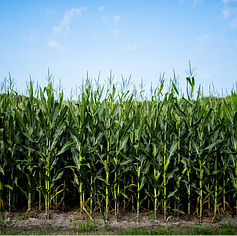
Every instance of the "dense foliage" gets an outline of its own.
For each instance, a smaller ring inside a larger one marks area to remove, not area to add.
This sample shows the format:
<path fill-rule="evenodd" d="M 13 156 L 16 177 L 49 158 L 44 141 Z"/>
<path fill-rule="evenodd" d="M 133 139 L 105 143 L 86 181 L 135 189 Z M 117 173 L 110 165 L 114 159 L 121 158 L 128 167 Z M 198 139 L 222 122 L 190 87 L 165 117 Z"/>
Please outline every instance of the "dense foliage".
<path fill-rule="evenodd" d="M 165 220 L 168 212 L 174 212 L 179 220 L 179 214 L 187 213 L 190 217 L 191 207 L 195 207 L 201 221 L 203 208 L 215 211 L 213 221 L 218 213 L 224 213 L 227 207 L 233 210 L 237 205 L 237 96 L 233 90 L 227 99 L 217 99 L 211 96 L 207 99 L 200 94 L 200 88 L 194 99 L 194 88 L 195 82 L 193 77 L 187 77 L 187 95 L 181 97 L 175 83 L 171 83 L 170 91 L 162 95 L 163 83 L 153 91 L 151 99 L 138 99 L 128 91 L 116 91 L 116 86 L 110 83 L 103 97 L 104 87 L 99 86 L 94 91 L 90 83 L 83 87 L 77 101 L 63 102 L 63 91 L 55 100 L 55 92 L 51 81 L 45 89 L 40 89 L 35 97 L 31 81 L 29 85 L 29 96 L 18 99 L 13 90 L 0 94 L 0 209 L 4 210 L 7 205 L 9 212 L 20 204 L 28 202 L 28 216 L 37 207 L 45 206 L 46 218 L 49 218 L 49 208 L 66 207 L 65 204 L 72 200 L 80 205 L 82 212 L 89 214 L 97 210 L 104 212 L 106 218 L 109 211 L 113 209 L 117 218 L 121 209 L 129 208 L 137 212 L 138 221 L 140 208 L 153 209 L 157 218 L 158 209 L 163 211 Z"/>

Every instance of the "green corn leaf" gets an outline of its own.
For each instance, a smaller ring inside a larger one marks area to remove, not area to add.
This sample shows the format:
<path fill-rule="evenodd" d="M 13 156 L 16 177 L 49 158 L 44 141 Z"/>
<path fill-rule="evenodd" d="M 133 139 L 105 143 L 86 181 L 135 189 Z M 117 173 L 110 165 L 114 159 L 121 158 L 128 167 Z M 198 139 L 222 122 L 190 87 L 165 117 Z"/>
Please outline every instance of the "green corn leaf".
<path fill-rule="evenodd" d="M 78 128 L 80 126 L 78 121 L 74 112 L 70 101 L 68 100 L 69 109 L 71 114 L 74 121 L 77 125 Z"/>
<path fill-rule="evenodd" d="M 146 176 L 149 171 L 150 167 L 150 163 L 148 160 L 144 168 L 143 172 L 144 176 L 145 174 Z"/>
<path fill-rule="evenodd" d="M 212 148 L 224 142 L 224 140 L 223 139 L 219 139 L 217 140 L 213 143 L 207 147 L 202 150 L 212 150 Z"/>
<path fill-rule="evenodd" d="M 7 184 L 3 186 L 7 188 L 9 188 L 7 189 L 13 190 L 13 189 L 10 185 Z"/>
<path fill-rule="evenodd" d="M 201 155 L 202 151 L 198 149 L 200 149 L 200 147 L 194 140 L 190 141 L 192 142 L 192 146 L 193 146 L 197 154 L 197 155 Z"/>
<path fill-rule="evenodd" d="M 128 199 L 129 199 L 127 195 L 123 192 L 120 192 L 118 195 L 118 196 L 121 195 Z"/>
<path fill-rule="evenodd" d="M 70 140 L 68 142 L 64 144 L 62 148 L 56 155 L 57 156 L 59 156 L 63 154 L 72 147 L 73 142 L 74 141 Z"/>
<path fill-rule="evenodd" d="M 175 109 L 176 107 L 176 112 L 182 117 L 183 117 L 185 120 L 187 116 L 186 113 L 185 113 L 182 111 L 177 103 L 174 103 Z"/>
<path fill-rule="evenodd" d="M 229 105 L 227 105 L 226 101 L 223 99 L 222 101 L 224 114 L 226 118 L 230 120 L 231 122 L 233 118 L 233 117 L 231 109 Z"/>
<path fill-rule="evenodd" d="M 140 192 L 144 186 L 146 181 L 146 177 L 143 175 L 141 179 L 141 182 L 139 190 Z"/>
<path fill-rule="evenodd" d="M 169 155 L 167 159 L 168 163 L 170 159 L 174 154 L 177 149 L 178 145 L 178 140 L 174 140 L 176 141 L 173 141 L 171 148 L 169 150 Z"/>
<path fill-rule="evenodd" d="M 119 136 L 119 140 L 121 140 L 121 139 L 132 125 L 132 124 L 134 121 L 135 117 L 132 117 L 129 121 L 125 123 L 120 131 Z"/>
<path fill-rule="evenodd" d="M 4 172 L 4 170 L 0 164 L 0 172 L 4 175 L 5 175 Z"/>
<path fill-rule="evenodd" d="M 26 127 L 21 115 L 19 111 L 17 109 L 15 112 L 17 121 L 21 127 L 22 127 L 25 132 L 26 128 Z"/>
<path fill-rule="evenodd" d="M 138 141 L 140 141 L 142 133 L 143 133 L 144 129 L 146 116 L 143 116 L 141 122 L 139 126 L 138 133 Z"/>
<path fill-rule="evenodd" d="M 218 171 L 213 171 L 212 174 L 215 175 L 217 174 L 221 171 L 223 170 L 216 170 Z"/>
<path fill-rule="evenodd" d="M 155 176 L 155 181 L 158 182 L 160 175 L 161 177 L 161 172 L 159 173 Z"/>
<path fill-rule="evenodd" d="M 77 171 L 79 171 L 80 173 L 81 166 L 79 158 L 76 152 L 73 150 L 73 156 L 72 154 L 73 160 L 77 169 Z"/>
<path fill-rule="evenodd" d="M 130 135 L 128 134 L 123 138 L 120 149 L 119 148 L 119 152 L 124 149 L 128 142 L 129 138 Z"/>
<path fill-rule="evenodd" d="M 188 168 L 186 166 L 185 168 L 182 172 L 182 175 L 184 175 Z"/>
<path fill-rule="evenodd" d="M 170 162 L 169 160 L 165 165 L 164 169 L 164 173 L 166 173 Z"/>
<path fill-rule="evenodd" d="M 62 175 L 63 175 L 64 171 L 62 171 L 57 174 L 59 175 L 54 176 L 51 182 L 54 182 L 60 179 L 61 179 Z"/>
<path fill-rule="evenodd" d="M 166 186 L 167 185 L 170 179 L 174 177 L 174 173 L 178 171 L 179 170 L 178 167 L 176 169 L 175 167 L 172 171 L 167 174 L 166 182 Z"/>
<path fill-rule="evenodd" d="M 105 185 L 110 186 L 110 184 L 106 182 L 107 181 L 100 176 L 96 176 L 95 178 L 105 183 Z"/>
<path fill-rule="evenodd" d="M 77 175 L 74 175 L 74 182 L 78 187 L 80 185 L 79 180 Z"/>
<path fill-rule="evenodd" d="M 236 110 L 234 117 L 234 122 L 233 120 L 234 125 L 234 129 L 235 141 L 235 149 L 237 152 L 237 112 Z"/>
<path fill-rule="evenodd" d="M 100 118 L 102 116 L 102 112 L 103 112 L 106 106 L 106 101 L 105 98 L 101 104 L 100 109 L 99 107 L 98 114 Z"/>
<path fill-rule="evenodd" d="M 21 193 L 25 193 L 24 194 L 28 200 L 28 194 L 21 186 L 17 185 L 15 186 L 17 187 L 23 192 Z M 12 190 L 14 189 L 10 186 L 8 185 L 7 185 L 4 186 Z"/>
<path fill-rule="evenodd" d="M 169 198 L 174 196 L 178 190 L 177 188 L 176 190 L 172 192 L 168 195 L 167 199 L 169 199 Z"/>
<path fill-rule="evenodd" d="M 130 159 L 128 158 L 120 162 L 120 165 L 123 166 L 127 166 L 127 165 L 132 163 L 133 161 L 133 159 Z"/>
<path fill-rule="evenodd" d="M 63 122 L 57 129 L 55 133 L 54 134 L 52 143 L 51 148 L 51 150 L 53 150 L 58 142 L 58 140 L 64 131 L 66 127 L 66 126 Z"/>
<path fill-rule="evenodd" d="M 140 173 L 141 167 L 139 166 L 137 171 L 137 175 L 139 179 L 140 177 Z"/>

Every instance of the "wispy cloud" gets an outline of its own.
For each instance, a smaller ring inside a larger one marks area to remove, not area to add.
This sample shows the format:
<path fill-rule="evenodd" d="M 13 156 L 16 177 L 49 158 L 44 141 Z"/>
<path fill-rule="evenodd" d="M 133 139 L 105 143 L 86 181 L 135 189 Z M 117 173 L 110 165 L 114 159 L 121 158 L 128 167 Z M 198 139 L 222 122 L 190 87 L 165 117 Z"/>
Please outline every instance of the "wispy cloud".
<path fill-rule="evenodd" d="M 119 29 L 116 29 L 112 31 L 115 33 L 116 37 L 119 33 L 120 32 Z"/>
<path fill-rule="evenodd" d="M 27 41 L 31 43 L 33 43 L 37 38 L 36 34 L 36 30 L 34 29 L 30 30 L 28 30 L 26 31 L 26 35 L 23 39 L 26 43 Z"/>
<path fill-rule="evenodd" d="M 212 78 L 212 75 L 204 74 L 203 74 L 199 77 L 202 79 L 207 79 Z"/>
<path fill-rule="evenodd" d="M 71 10 L 67 10 L 65 13 L 63 18 L 58 27 L 54 27 L 54 32 L 55 34 L 59 33 L 64 29 L 66 29 L 68 32 L 69 28 L 68 27 L 71 22 L 73 17 L 76 15 L 80 15 L 82 12 L 87 10 L 87 8 L 86 7 L 83 7 L 79 8 L 71 8 Z"/>
<path fill-rule="evenodd" d="M 118 15 L 117 14 L 114 18 L 114 20 L 116 23 L 120 20 L 120 16 Z"/>
<path fill-rule="evenodd" d="M 237 2 L 237 0 L 222 0 L 223 3 L 226 4 L 230 2 Z"/>
<path fill-rule="evenodd" d="M 237 27 L 237 17 L 228 24 L 231 29 L 236 29 Z"/>
<path fill-rule="evenodd" d="M 51 15 L 55 13 L 55 10 L 54 10 L 49 7 L 48 7 L 45 12 L 46 14 Z"/>
<path fill-rule="evenodd" d="M 206 41 L 210 39 L 210 33 L 207 33 L 201 36 L 196 36 L 195 40 L 198 42 L 198 45 L 196 49 L 194 50 L 196 51 L 200 51 L 201 50 L 203 45 Z"/>
<path fill-rule="evenodd" d="M 101 12 L 103 12 L 104 7 L 103 6 L 99 7 L 98 11 L 99 10 Z"/>
<path fill-rule="evenodd" d="M 104 21 L 109 21 L 109 18 L 105 15 L 104 15 L 100 18 Z"/>
<path fill-rule="evenodd" d="M 234 9 L 232 6 L 232 8 L 226 5 L 225 5 L 224 9 L 222 11 L 222 15 L 226 18 L 230 17 L 231 15 L 235 15 L 237 11 L 237 10 L 236 6 Z"/>
<path fill-rule="evenodd" d="M 69 26 L 74 16 L 83 14 L 81 13 L 87 10 L 87 8 L 86 7 L 83 7 L 79 8 L 71 8 L 71 9 L 66 11 L 64 14 L 63 18 L 60 23 L 58 27 L 54 26 L 53 30 L 53 34 L 51 36 L 50 40 L 48 44 L 49 47 L 55 49 L 60 53 L 62 54 L 65 51 L 66 45 L 60 44 L 57 39 L 59 34 L 63 32 L 66 33 L 70 32 L 69 31 Z"/>
<path fill-rule="evenodd" d="M 56 47 L 60 44 L 55 40 L 52 40 L 49 42 L 49 46 L 52 47 Z"/>
<path fill-rule="evenodd" d="M 137 48 L 137 45 L 132 46 L 131 44 L 126 48 L 129 50 L 137 50 L 138 46 Z"/>
<path fill-rule="evenodd" d="M 222 15 L 226 18 L 228 18 L 231 14 L 231 8 L 225 5 L 225 7 L 222 11 Z"/>
<path fill-rule="evenodd" d="M 58 43 L 59 42 L 53 39 L 51 39 L 49 43 L 49 47 L 56 50 L 61 54 L 63 54 L 65 48 L 62 44 Z"/>
<path fill-rule="evenodd" d="M 209 39 L 210 35 L 210 33 L 207 33 L 201 36 L 196 36 L 196 39 L 197 41 L 202 43 Z"/>
<path fill-rule="evenodd" d="M 194 0 L 192 6 L 195 7 L 198 5 L 201 5 L 203 1 L 201 0 Z"/>
<path fill-rule="evenodd" d="M 101 13 L 102 14 L 103 14 L 101 18 L 103 21 L 109 21 L 109 19 L 103 12 L 104 8 L 103 6 L 99 7 L 98 11 L 99 10 Z"/>

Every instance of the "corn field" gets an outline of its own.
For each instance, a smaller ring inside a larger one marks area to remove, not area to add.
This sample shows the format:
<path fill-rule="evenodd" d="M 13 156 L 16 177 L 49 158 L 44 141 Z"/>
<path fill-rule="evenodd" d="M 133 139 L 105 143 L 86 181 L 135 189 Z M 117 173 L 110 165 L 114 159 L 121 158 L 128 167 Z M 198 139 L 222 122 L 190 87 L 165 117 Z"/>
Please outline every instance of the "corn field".
<path fill-rule="evenodd" d="M 118 219 L 120 211 L 136 211 L 138 223 L 141 209 L 153 211 L 155 219 L 162 212 L 164 219 L 171 213 L 180 219 L 180 215 L 185 214 L 189 217 L 194 211 L 201 221 L 204 208 L 214 213 L 213 222 L 219 214 L 224 214 L 227 209 L 237 213 L 237 96 L 235 91 L 231 91 L 231 95 L 221 99 L 211 96 L 207 98 L 203 96 L 199 87 L 196 95 L 194 77 L 187 77 L 187 93 L 181 96 L 175 83 L 171 81 L 169 91 L 163 94 L 164 81 L 152 91 L 150 100 L 141 95 L 139 99 L 127 89 L 119 91 L 112 82 L 107 86 L 97 86 L 95 90 L 90 82 L 83 87 L 76 101 L 63 101 L 63 90 L 57 96 L 51 81 L 47 87 L 40 88 L 35 92 L 31 81 L 28 88 L 28 96 L 18 96 L 11 87 L 0 96 L 0 211 L 14 211 L 21 205 L 28 205 L 25 217 L 29 217 L 37 209 L 45 210 L 45 217 L 49 220 L 49 209 L 66 208 L 66 204 L 74 203 L 80 206 L 81 213 L 91 215 L 97 211 L 104 212 L 106 219 L 111 210 Z"/>

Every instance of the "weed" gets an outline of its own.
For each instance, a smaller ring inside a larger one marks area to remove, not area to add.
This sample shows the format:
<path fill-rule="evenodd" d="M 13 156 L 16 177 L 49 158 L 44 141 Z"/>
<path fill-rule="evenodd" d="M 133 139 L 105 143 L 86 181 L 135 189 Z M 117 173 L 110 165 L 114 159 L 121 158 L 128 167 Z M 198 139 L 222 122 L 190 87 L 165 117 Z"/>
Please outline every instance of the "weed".
<path fill-rule="evenodd" d="M 47 225 L 51 226 L 53 224 L 47 223 L 46 223 L 41 226 L 46 226 Z"/>
<path fill-rule="evenodd" d="M 97 227 L 95 225 L 95 220 L 93 223 L 93 231 L 97 231 Z"/>
<path fill-rule="evenodd" d="M 82 222 L 78 222 L 80 221 L 74 219 L 74 227 L 77 231 L 77 235 L 79 232 L 84 233 L 88 232 L 88 230 L 91 226 L 93 230 L 93 231 L 97 231 L 97 227 L 95 225 L 95 221 L 92 226 L 92 223 L 91 225 L 90 218 L 89 219 L 88 217 L 87 222 L 86 224 Z"/>
<path fill-rule="evenodd" d="M 100 208 L 100 212 L 104 221 L 104 226 L 106 231 L 107 230 L 107 226 L 106 213 L 106 208 L 103 212 Z"/>
<path fill-rule="evenodd" d="M 1 211 L 1 215 L 2 221 L 0 222 L 1 224 L 0 225 L 3 227 L 1 228 L 5 228 L 5 213 Z"/>
<path fill-rule="evenodd" d="M 201 225 L 203 224 L 199 222 L 195 222 L 195 225 Z"/>
<path fill-rule="evenodd" d="M 20 218 L 20 214 L 18 213 L 17 214 L 16 212 L 15 217 L 18 221 Z"/>
<path fill-rule="evenodd" d="M 150 216 L 149 214 L 148 219 L 156 218 L 155 217 L 155 212 L 153 211 L 151 211 L 149 212 Z"/>
<path fill-rule="evenodd" d="M 229 224 L 224 223 L 220 223 L 219 226 L 221 229 L 231 228 L 235 228 L 235 225 L 230 223 L 229 221 Z"/>

